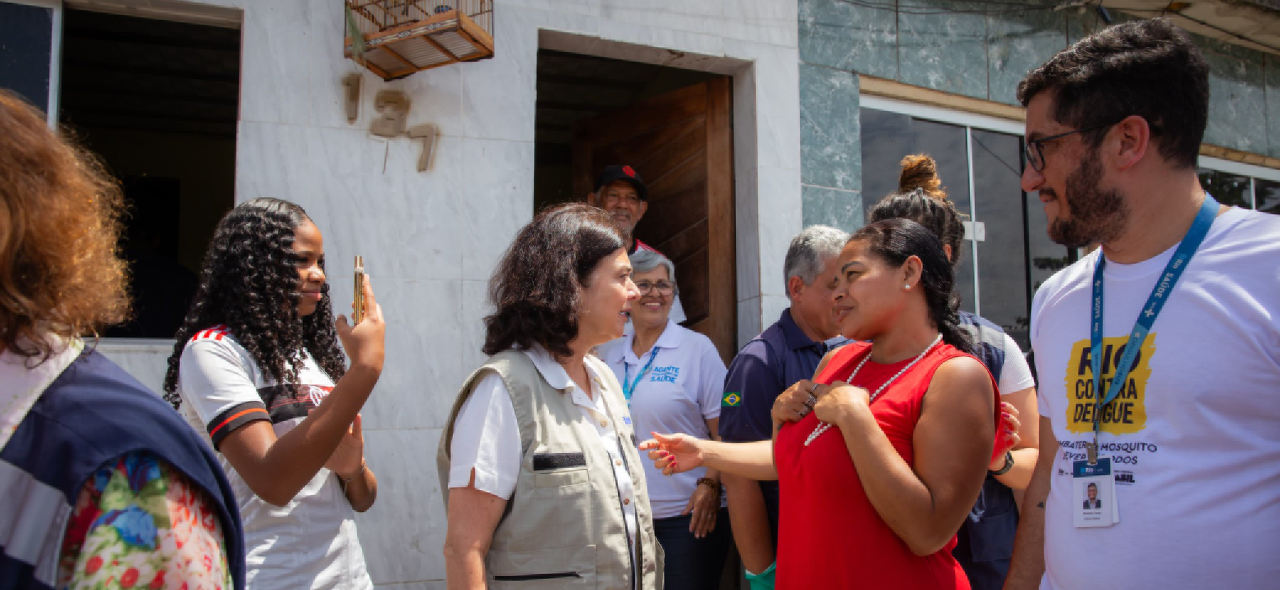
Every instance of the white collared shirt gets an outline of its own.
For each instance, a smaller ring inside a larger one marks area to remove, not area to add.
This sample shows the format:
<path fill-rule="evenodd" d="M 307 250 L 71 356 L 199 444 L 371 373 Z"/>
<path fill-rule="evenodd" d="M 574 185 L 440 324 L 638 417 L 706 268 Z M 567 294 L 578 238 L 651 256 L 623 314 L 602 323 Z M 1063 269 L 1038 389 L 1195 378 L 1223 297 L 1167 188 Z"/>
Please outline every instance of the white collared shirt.
<path fill-rule="evenodd" d="M 481 378 L 457 415 L 451 440 L 449 488 L 466 488 L 470 482 L 471 470 L 475 469 L 475 488 L 507 500 L 511 499 L 519 474 L 523 452 L 516 415 L 507 389 L 500 376 L 491 372 Z M 542 346 L 536 346 L 523 351 L 532 360 L 541 376 L 551 386 L 569 393 L 573 402 L 595 428 L 601 442 L 611 458 L 619 495 L 622 499 L 627 530 L 632 539 L 631 548 L 633 560 L 638 526 L 635 504 L 634 484 L 623 457 L 619 437 L 601 399 L 605 392 L 604 383 L 588 363 L 586 367 L 592 383 L 592 392 L 590 396 L 575 384 L 561 365 Z M 631 419 L 625 414 L 618 419 Z"/>

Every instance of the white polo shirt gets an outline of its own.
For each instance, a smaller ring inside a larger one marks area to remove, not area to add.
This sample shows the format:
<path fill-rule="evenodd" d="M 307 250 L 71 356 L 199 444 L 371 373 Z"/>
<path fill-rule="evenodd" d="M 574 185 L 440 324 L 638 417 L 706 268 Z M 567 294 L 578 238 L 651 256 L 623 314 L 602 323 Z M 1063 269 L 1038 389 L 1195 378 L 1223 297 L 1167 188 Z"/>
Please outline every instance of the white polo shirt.
<path fill-rule="evenodd" d="M 509 393 L 501 377 L 494 373 L 487 373 L 476 385 L 456 417 L 451 443 L 449 488 L 466 488 L 473 468 L 475 472 L 475 488 L 507 500 L 513 495 L 523 454 L 518 423 Z M 601 400 L 600 395 L 614 395 L 621 401 L 621 392 L 609 391 L 589 362 L 586 367 L 592 383 L 590 396 L 575 384 L 561 365 L 543 347 L 536 345 L 523 351 L 532 361 L 542 377 L 551 387 L 568 392 L 573 402 L 595 428 L 601 443 L 611 458 L 619 493 L 622 499 L 627 530 L 633 541 L 630 545 L 635 560 L 635 540 L 638 529 L 633 481 L 626 467 L 618 435 Z M 629 414 L 623 414 L 619 419 L 630 420 Z"/>
<path fill-rule="evenodd" d="M 636 383 L 629 404 L 638 436 L 647 438 L 650 432 L 685 433 L 704 439 L 709 438 L 708 420 L 718 419 L 727 370 L 712 342 L 704 335 L 680 326 L 668 319 L 667 326 L 650 351 L 639 357 L 633 352 L 634 328 L 629 325 L 623 337 L 600 346 L 597 351 L 625 389 L 624 378 Z M 646 481 L 654 518 L 670 518 L 680 516 L 696 488 L 698 478 L 705 477 L 706 469 L 702 467 L 665 478 L 650 461 L 645 461 Z"/>

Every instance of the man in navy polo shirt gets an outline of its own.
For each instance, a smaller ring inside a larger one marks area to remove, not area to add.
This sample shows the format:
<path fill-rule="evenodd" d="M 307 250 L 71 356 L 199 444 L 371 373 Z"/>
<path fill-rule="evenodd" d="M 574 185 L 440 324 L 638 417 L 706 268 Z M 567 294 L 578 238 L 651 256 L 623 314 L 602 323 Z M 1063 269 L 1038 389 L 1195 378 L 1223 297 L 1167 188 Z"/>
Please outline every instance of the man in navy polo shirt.
<path fill-rule="evenodd" d="M 784 263 L 786 287 L 791 306 L 782 312 L 780 319 L 742 348 L 729 367 L 722 399 L 719 432 L 724 441 L 745 442 L 771 439 L 772 431 L 771 409 L 777 396 L 797 381 L 812 378 L 821 359 L 833 347 L 826 342 L 840 335 L 835 315 L 833 293 L 838 281 L 838 257 L 849 237 L 847 233 L 832 227 L 816 225 L 805 229 L 791 241 Z M 778 487 L 776 481 L 759 482 L 727 474 L 723 475 L 734 539 L 753 590 L 772 589 L 778 523 Z"/>
<path fill-rule="evenodd" d="M 637 171 L 629 165 L 610 165 L 605 167 L 596 180 L 594 191 L 587 195 L 587 203 L 600 208 L 611 214 L 616 224 L 623 231 L 627 244 L 628 255 L 632 255 L 640 248 L 663 254 L 658 250 L 634 237 L 635 228 L 648 209 L 648 193 L 646 185 Z M 681 323 L 688 319 L 676 294 L 669 317 L 673 322 Z"/>

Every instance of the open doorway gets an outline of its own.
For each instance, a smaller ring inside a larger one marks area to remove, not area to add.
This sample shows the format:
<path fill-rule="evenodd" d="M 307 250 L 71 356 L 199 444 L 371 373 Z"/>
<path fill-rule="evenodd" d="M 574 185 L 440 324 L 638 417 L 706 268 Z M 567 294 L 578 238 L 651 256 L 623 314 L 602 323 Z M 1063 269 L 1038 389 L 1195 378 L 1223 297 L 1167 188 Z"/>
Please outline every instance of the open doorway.
<path fill-rule="evenodd" d="M 635 229 L 635 237 L 659 250 L 675 263 L 681 301 L 687 319 L 683 325 L 709 336 L 727 363 L 737 351 L 736 264 L 734 226 L 731 78 L 715 74 L 543 49 L 538 53 L 535 149 L 535 210 L 560 202 L 585 200 L 602 168 L 612 164 L 631 165 L 645 180 L 649 193 L 648 210 Z"/>
<path fill-rule="evenodd" d="M 64 18 L 59 120 L 90 150 L 101 156 L 110 171 L 121 181 L 129 211 L 121 250 L 129 261 L 134 315 L 128 323 L 108 329 L 106 337 L 173 338 L 197 286 L 197 274 L 218 219 L 233 206 L 240 74 L 240 29 L 104 13 L 67 8 Z"/>

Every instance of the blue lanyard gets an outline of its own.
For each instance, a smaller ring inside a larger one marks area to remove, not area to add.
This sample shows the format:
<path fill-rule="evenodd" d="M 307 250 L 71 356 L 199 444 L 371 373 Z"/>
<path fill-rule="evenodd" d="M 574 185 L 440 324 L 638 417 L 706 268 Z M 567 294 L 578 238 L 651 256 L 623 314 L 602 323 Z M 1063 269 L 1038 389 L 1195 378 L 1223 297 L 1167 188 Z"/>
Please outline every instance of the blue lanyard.
<path fill-rule="evenodd" d="M 1124 354 L 1115 366 L 1115 372 L 1105 397 L 1101 397 L 1103 300 L 1105 256 L 1101 251 L 1095 270 L 1092 290 L 1093 298 L 1091 340 L 1091 364 L 1095 405 L 1093 417 L 1095 453 L 1101 425 L 1101 410 L 1115 399 L 1126 382 L 1134 360 L 1169 295 L 1207 234 L 1217 215 L 1219 203 L 1206 192 L 1204 202 L 1193 223 L 1161 275 L 1137 319 L 1124 348 Z"/>
<path fill-rule="evenodd" d="M 630 380 L 629 373 L 629 367 L 624 358 L 624 374 L 623 391 L 625 399 L 629 402 L 636 387 L 643 377 L 648 373 L 652 366 L 659 349 L 655 344 L 650 354 L 647 362 L 640 373 L 634 381 Z"/>

